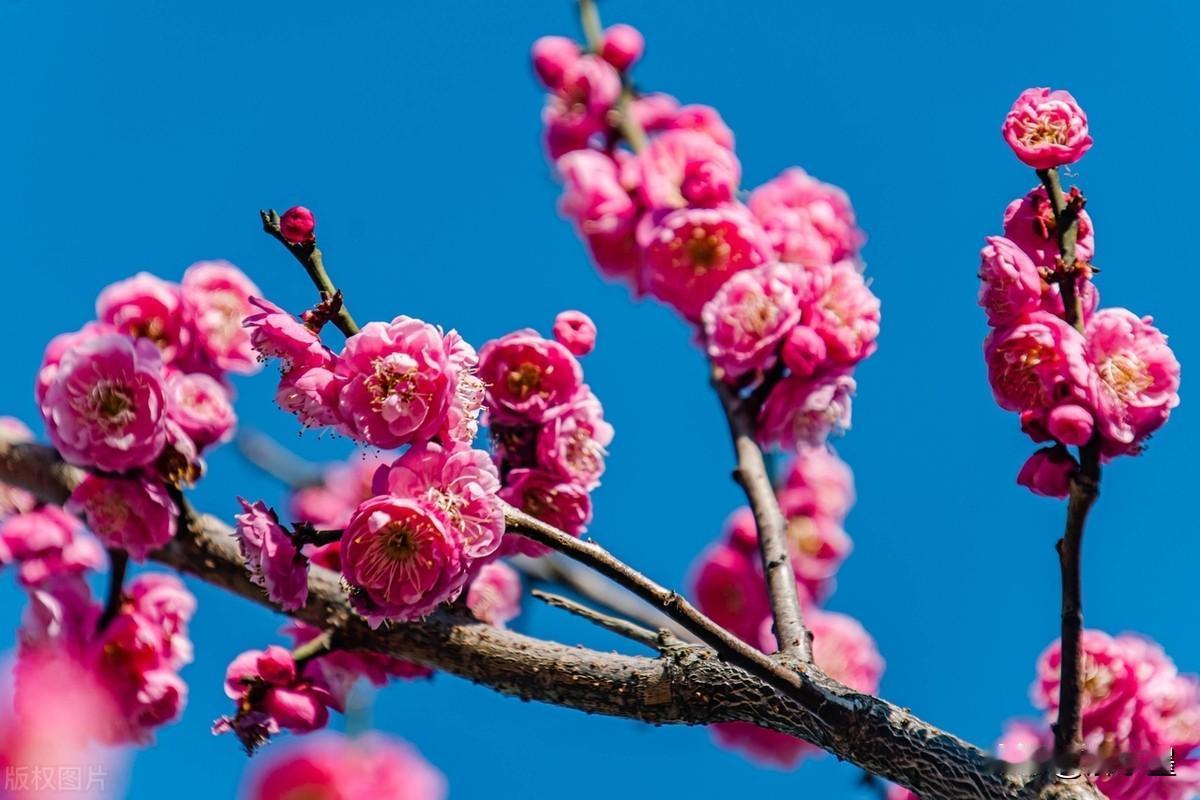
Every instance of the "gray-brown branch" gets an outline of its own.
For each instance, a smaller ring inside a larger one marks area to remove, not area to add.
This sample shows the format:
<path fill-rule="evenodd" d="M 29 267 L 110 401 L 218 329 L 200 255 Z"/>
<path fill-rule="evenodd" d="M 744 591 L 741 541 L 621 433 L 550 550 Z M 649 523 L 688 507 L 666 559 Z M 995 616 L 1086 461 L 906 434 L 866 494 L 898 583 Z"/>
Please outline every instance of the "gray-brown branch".
<path fill-rule="evenodd" d="M 910 788 L 928 800 L 1032 800 L 1040 795 L 1041 777 L 1005 774 L 983 751 L 884 700 L 852 691 L 814 671 L 803 676 L 812 696 L 804 704 L 700 645 L 681 645 L 656 658 L 613 654 L 540 640 L 443 612 L 419 623 L 389 625 L 374 631 L 352 613 L 336 574 L 314 566 L 310 572 L 310 602 L 293 617 L 334 632 L 340 647 L 382 653 L 409 660 L 485 685 L 504 694 L 596 713 L 660 724 L 708 724 L 718 722 L 747 722 L 804 739 L 872 773 Z M 228 526 L 211 516 L 201 514 L 166 547 L 152 554 L 154 560 L 277 611 L 249 578 Z M 62 503 L 81 478 L 80 471 L 63 463 L 51 448 L 34 444 L 0 443 L 0 481 L 29 490 L 45 502 Z M 1098 797 L 1093 793 L 1079 793 L 1078 797 Z"/>

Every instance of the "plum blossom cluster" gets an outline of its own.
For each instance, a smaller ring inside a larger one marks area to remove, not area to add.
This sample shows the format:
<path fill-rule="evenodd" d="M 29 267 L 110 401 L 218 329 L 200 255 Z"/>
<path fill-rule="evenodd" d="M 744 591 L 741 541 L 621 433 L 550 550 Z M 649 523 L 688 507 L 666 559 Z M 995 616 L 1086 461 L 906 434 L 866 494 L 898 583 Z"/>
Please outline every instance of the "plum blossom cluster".
<path fill-rule="evenodd" d="M 599 485 L 614 430 L 604 418 L 601 403 L 583 379 L 583 371 L 577 357 L 593 350 L 596 329 L 590 319 L 576 310 L 559 314 L 554 326 L 554 339 L 547 339 L 527 328 L 488 342 L 480 351 L 479 377 L 486 386 L 487 425 L 502 486 L 500 497 L 510 504 L 575 536 L 582 534 L 593 517 L 590 493 Z M 504 540 L 503 552 L 538 556 L 545 555 L 549 549 L 515 535 Z"/>
<path fill-rule="evenodd" d="M 642 52 L 642 37 L 626 25 L 607 29 L 598 52 L 583 52 L 573 40 L 545 36 L 532 47 L 535 73 L 550 92 L 544 114 L 547 148 L 564 185 L 559 211 L 575 224 L 602 273 L 627 281 L 636 293 L 654 296 L 697 325 L 708 354 L 727 379 L 741 387 L 763 380 L 766 396 L 759 424 L 762 443 L 788 448 L 819 445 L 832 431 L 849 427 L 854 365 L 873 352 L 879 331 L 880 305 L 863 278 L 859 251 L 864 241 L 846 193 L 793 167 L 749 193 L 745 203 L 739 200 L 741 172 L 732 134 L 715 109 L 702 105 L 683 106 L 666 94 L 633 94 L 625 72 Z"/>
<path fill-rule="evenodd" d="M 853 480 L 848 467 L 826 448 L 802 451 L 791 464 L 777 495 L 788 522 L 788 544 L 807 625 L 814 635 L 814 660 L 826 673 L 860 691 L 873 693 L 878 687 L 884 664 L 870 636 L 855 619 L 819 607 L 832 590 L 834 575 L 852 546 L 841 525 L 854 500 Z M 731 515 L 723 539 L 706 550 L 694 571 L 693 594 L 700 609 L 719 624 L 768 653 L 777 650 L 753 514 L 746 507 Z M 803 757 L 819 753 L 818 749 L 794 737 L 745 723 L 721 723 L 711 726 L 717 743 L 741 751 L 757 762 L 787 768 L 795 767 Z"/>
<path fill-rule="evenodd" d="M 346 800 L 380 800 L 385 797 L 400 800 L 443 800 L 447 795 L 446 778 L 406 742 L 376 734 L 352 738 L 335 734 L 326 734 L 306 739 L 270 756 L 252 774 L 243 796 L 248 800 L 294 800 L 301 797 Z"/>
<path fill-rule="evenodd" d="M 174 536 L 178 511 L 167 487 L 190 485 L 202 475 L 204 450 L 231 437 L 236 422 L 227 373 L 252 373 L 257 367 L 249 336 L 241 324 L 258 289 L 242 272 L 229 263 L 213 261 L 191 265 L 178 285 L 144 272 L 106 287 L 97 298 L 96 319 L 77 331 L 58 336 L 49 343 L 35 384 L 35 394 L 49 438 L 67 462 L 95 471 L 73 493 L 70 506 L 107 546 L 127 551 L 135 560 L 144 560 L 149 551 L 164 545 Z"/>
<path fill-rule="evenodd" d="M 1119 455 L 1137 455 L 1179 402 L 1180 367 L 1164 336 L 1148 318 L 1122 308 L 1099 308 L 1092 263 L 1095 253 L 1093 227 L 1078 189 L 1058 198 L 1056 167 L 1076 162 L 1091 145 L 1086 117 L 1069 93 L 1030 88 L 1017 99 L 1004 124 L 1004 136 L 1020 160 L 1038 169 L 1044 185 L 1013 201 L 1004 213 L 1003 236 L 989 237 L 981 253 L 979 302 L 992 329 L 983 347 L 991 385 L 997 404 L 1020 415 L 1021 430 L 1042 446 L 1019 471 L 1018 482 L 1043 496 L 1065 497 L 1078 464 L 1067 447 L 1093 447 L 1105 461 Z M 1063 253 L 1059 243 L 1072 241 L 1073 250 Z"/>
<path fill-rule="evenodd" d="M 1157 644 L 1138 635 L 1124 634 L 1114 637 L 1097 630 L 1084 630 L 1082 637 L 1082 730 L 1085 748 L 1081 768 L 1096 777 L 1096 785 L 1110 800 L 1183 800 L 1200 794 L 1200 760 L 1195 752 L 1200 743 L 1200 678 L 1179 673 L 1175 665 Z M 1050 727 L 1057 714 L 1060 689 L 1061 646 L 1056 641 L 1040 656 L 1031 695 L 1034 705 L 1045 713 L 1041 722 L 1010 721 L 998 745 L 998 757 L 1013 763 L 1046 763 L 1054 749 Z"/>
<path fill-rule="evenodd" d="M 235 703 L 235 713 L 218 719 L 213 728 L 214 733 L 234 733 L 250 755 L 281 731 L 308 733 L 324 728 L 330 720 L 330 711 L 344 712 L 352 689 L 362 679 L 379 688 L 393 678 L 406 679 L 429 678 L 433 671 L 413 663 L 379 654 L 347 651 L 329 647 L 318 628 L 300 622 L 291 622 L 281 631 L 293 639 L 295 651 L 277 645 L 242 653 L 231 662 L 226 671 L 225 692 Z"/>

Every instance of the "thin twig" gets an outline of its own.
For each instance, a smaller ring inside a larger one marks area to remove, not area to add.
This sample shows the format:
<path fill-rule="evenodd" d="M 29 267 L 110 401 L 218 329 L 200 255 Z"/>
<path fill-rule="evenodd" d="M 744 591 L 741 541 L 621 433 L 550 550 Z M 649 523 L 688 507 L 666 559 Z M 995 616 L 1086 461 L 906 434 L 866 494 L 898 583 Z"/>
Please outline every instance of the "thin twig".
<path fill-rule="evenodd" d="M 763 454 L 754 436 L 754 422 L 743 402 L 718 374 L 713 373 L 712 384 L 721 401 L 729 426 L 737 458 L 734 478 L 743 488 L 755 518 L 761 557 L 764 569 L 776 635 L 781 653 L 807 663 L 812 661 L 811 636 L 805 625 L 787 540 L 787 522 L 779 506 Z"/>
<path fill-rule="evenodd" d="M 595 610 L 560 595 L 533 589 L 531 595 L 553 607 L 559 608 L 589 621 L 612 632 L 656 650 L 663 649 L 663 637 L 673 636 L 665 629 L 661 634 L 636 624 Z"/>
<path fill-rule="evenodd" d="M 605 576 L 656 606 L 715 650 L 722 658 L 756 676 L 802 703 L 815 701 L 813 684 L 806 680 L 804 673 L 813 669 L 811 664 L 785 665 L 751 646 L 707 617 L 681 595 L 658 584 L 614 556 L 597 544 L 577 539 L 505 503 L 505 517 L 509 532 L 521 535 L 556 550 Z"/>
<path fill-rule="evenodd" d="M 294 649 L 291 654 L 298 670 L 307 662 L 333 649 L 334 632 L 327 628 L 317 636 Z"/>
<path fill-rule="evenodd" d="M 273 438 L 254 429 L 244 429 L 238 433 L 235 442 L 237 450 L 248 462 L 266 474 L 293 490 L 321 485 L 324 481 L 324 471 L 320 466 L 307 461 L 282 445 Z"/>
<path fill-rule="evenodd" d="M 508 560 L 512 565 L 531 580 L 558 586 L 569 590 L 583 599 L 616 615 L 653 630 L 666 629 L 679 638 L 688 642 L 697 642 L 694 636 L 664 613 L 648 605 L 644 601 L 592 571 L 575 565 L 554 553 L 540 558 L 516 557 Z"/>
<path fill-rule="evenodd" d="M 128 555 L 126 551 L 115 548 L 109 548 L 110 566 L 109 582 L 105 606 L 96 626 L 98 632 L 104 631 L 117 615 L 120 610 L 123 600 L 124 582 L 128 565 Z"/>
<path fill-rule="evenodd" d="M 635 153 L 645 149 L 648 140 L 644 129 L 632 113 L 631 106 L 636 97 L 636 92 L 626 72 L 620 74 L 622 88 L 613 109 L 615 116 L 614 125 Z M 603 41 L 603 30 L 597 8 L 594 0 L 578 0 L 581 25 L 588 50 L 596 55 L 600 54 Z"/>
<path fill-rule="evenodd" d="M 279 241 L 296 259 L 305 269 L 318 291 L 322 301 L 329 301 L 335 298 L 339 293 L 324 268 L 322 252 L 314 242 L 291 243 L 282 234 L 279 215 L 272 209 L 259 211 L 264 231 Z M 348 337 L 358 332 L 359 328 L 344 303 L 339 303 L 332 320 L 341 332 Z"/>
<path fill-rule="evenodd" d="M 1101 477 L 1100 440 L 1097 431 L 1088 443 L 1079 448 L 1079 467 L 1071 478 L 1064 535 L 1056 543 L 1061 575 L 1060 700 L 1057 719 L 1054 725 L 1055 760 L 1064 775 L 1076 774 L 1083 750 L 1082 723 L 1083 678 L 1081 637 L 1083 626 L 1081 565 L 1081 554 L 1086 518 L 1098 497 Z M 1064 305 L 1063 319 L 1082 333 L 1084 329 L 1081 299 L 1077 291 L 1076 242 L 1082 199 L 1076 194 L 1070 203 L 1064 195 L 1057 169 L 1037 171 L 1052 205 L 1061 260 L 1052 279 L 1059 285 Z"/>

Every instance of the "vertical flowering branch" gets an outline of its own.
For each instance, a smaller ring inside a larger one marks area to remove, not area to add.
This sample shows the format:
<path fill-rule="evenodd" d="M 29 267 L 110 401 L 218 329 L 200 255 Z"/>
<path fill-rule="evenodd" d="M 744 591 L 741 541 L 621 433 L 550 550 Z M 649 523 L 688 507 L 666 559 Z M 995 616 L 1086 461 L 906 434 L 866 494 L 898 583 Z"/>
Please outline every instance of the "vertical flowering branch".
<path fill-rule="evenodd" d="M 1050 443 L 1028 459 L 1017 480 L 1038 494 L 1068 499 L 1065 529 L 1056 546 L 1061 568 L 1061 636 L 1055 656 L 1058 670 L 1056 696 L 1046 703 L 1057 714 L 1053 727 L 1053 757 L 1061 779 L 1082 779 L 1080 768 L 1086 756 L 1111 760 L 1112 754 L 1085 754 L 1085 705 L 1099 701 L 1098 690 L 1086 688 L 1081 585 L 1081 552 L 1087 515 L 1098 497 L 1102 462 L 1120 455 L 1136 455 L 1178 402 L 1179 366 L 1162 335 L 1150 322 L 1123 309 L 1097 309 L 1099 295 L 1092 281 L 1094 241 L 1083 194 L 1076 188 L 1064 195 L 1057 167 L 1077 162 L 1092 145 L 1085 113 L 1068 93 L 1035 87 L 1020 94 L 1004 121 L 1003 136 L 1021 161 L 1035 170 L 1041 185 L 1011 204 L 1004 215 L 1004 237 L 990 237 L 982 253 L 980 303 L 994 329 L 984 345 L 991 384 L 999 405 L 1020 414 L 1022 430 L 1035 441 Z M 1121 759 L 1139 755 L 1116 752 Z M 1098 655 L 1089 653 L 1093 669 Z"/>

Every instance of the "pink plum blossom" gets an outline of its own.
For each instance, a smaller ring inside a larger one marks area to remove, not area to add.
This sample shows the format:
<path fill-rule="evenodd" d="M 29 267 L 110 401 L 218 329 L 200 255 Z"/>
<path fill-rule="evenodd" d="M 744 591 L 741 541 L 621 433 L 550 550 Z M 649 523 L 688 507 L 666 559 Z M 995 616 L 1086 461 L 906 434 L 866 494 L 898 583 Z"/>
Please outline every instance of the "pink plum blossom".
<path fill-rule="evenodd" d="M 786 515 L 822 516 L 839 522 L 844 520 L 855 500 L 853 476 L 847 464 L 828 448 L 821 447 L 801 450 L 789 464 L 778 492 L 781 507 Z"/>
<path fill-rule="evenodd" d="M 41 405 L 61 363 L 68 353 L 72 353 L 82 345 L 103 334 L 118 333 L 116 329 L 109 325 L 95 322 L 89 322 L 77 331 L 60 334 L 51 339 L 45 350 L 42 363 L 39 369 L 35 384 L 35 399 Z"/>
<path fill-rule="evenodd" d="M 504 515 L 497 496 L 501 484 L 495 466 L 486 452 L 465 446 L 447 449 L 434 442 L 411 447 L 390 466 L 376 473 L 374 487 L 377 494 L 417 501 L 437 515 L 458 541 L 463 556 L 468 559 L 483 558 L 496 552 L 505 529 Z"/>
<path fill-rule="evenodd" d="M 1006 117 L 1002 129 L 1004 138 L 1022 162 L 1035 169 L 1044 170 L 1076 162 L 1091 148 L 1093 141 L 1089 134 L 1086 114 L 1067 91 L 1038 88 L 1027 89 L 1019 95 Z"/>
<path fill-rule="evenodd" d="M 1070 403 L 1064 403 L 1051 410 L 1046 416 L 1046 427 L 1051 436 L 1065 445 L 1081 446 L 1087 443 L 1092 437 L 1094 422 L 1091 411 L 1078 405 Z"/>
<path fill-rule="evenodd" d="M 616 70 L 599 56 L 587 54 L 564 65 L 561 82 L 551 89 L 543 115 L 547 130 L 547 143 L 551 158 L 557 158 L 567 152 L 586 146 L 589 137 L 603 129 L 606 124 L 605 118 L 621 91 L 620 77 Z"/>
<path fill-rule="evenodd" d="M 443 425 L 438 436 L 445 441 L 472 444 L 478 432 L 478 420 L 481 413 L 486 395 L 486 387 L 477 374 L 479 360 L 475 349 L 453 329 L 444 336 L 443 341 L 454 376 L 454 389 Z"/>
<path fill-rule="evenodd" d="M 537 463 L 547 470 L 578 484 L 589 491 L 597 487 L 605 466 L 604 459 L 614 436 L 614 429 L 603 417 L 603 410 L 599 400 L 590 390 L 585 390 L 544 423 L 537 435 L 536 446 Z"/>
<path fill-rule="evenodd" d="M 407 743 L 374 733 L 351 738 L 338 734 L 321 734 L 305 738 L 276 753 L 269 754 L 253 772 L 244 796 L 248 800 L 296 800 L 303 798 L 329 800 L 446 800 L 446 779 Z"/>
<path fill-rule="evenodd" d="M 563 192 L 559 202 L 559 213 L 574 223 L 578 232 L 587 242 L 598 267 L 608 275 L 616 277 L 629 274 L 640 265 L 640 253 L 635 237 L 638 208 L 626 187 L 622 185 L 618 166 L 612 157 L 591 149 L 578 149 L 565 154 L 556 161 L 556 168 L 563 182 Z"/>
<path fill-rule="evenodd" d="M 635 27 L 625 24 L 617 24 L 609 27 L 604 31 L 599 54 L 618 71 L 625 71 L 643 55 L 645 44 L 642 34 Z"/>
<path fill-rule="evenodd" d="M 566 347 L 556 341 L 544 339 L 536 331 L 525 329 L 488 342 L 481 350 L 478 376 L 488 388 L 486 404 L 493 419 L 500 420 L 516 419 L 525 422 L 539 423 L 560 407 L 574 399 L 582 385 L 582 370 L 577 360 Z"/>
<path fill-rule="evenodd" d="M 315 216 L 308 208 L 301 206 L 294 206 L 283 213 L 280 218 L 280 232 L 284 239 L 291 244 L 299 244 L 308 243 L 314 241 L 315 221 Z"/>
<path fill-rule="evenodd" d="M 1009 239 L 994 236 L 986 238 L 987 243 L 981 252 L 979 304 L 985 311 L 990 325 L 997 326 L 1009 325 L 1019 322 L 1022 317 L 1041 307 L 1043 283 L 1037 267 L 1026 252 Z"/>
<path fill-rule="evenodd" d="M 230 399 L 229 390 L 214 378 L 204 373 L 192 373 L 170 372 L 166 380 L 167 414 L 200 449 L 231 439 L 236 422 L 236 416 Z"/>
<path fill-rule="evenodd" d="M 129 478 L 89 475 L 72 491 L 67 508 L 86 520 L 89 527 L 107 547 L 125 549 L 135 561 L 144 561 L 150 552 L 164 546 L 174 537 L 179 509 L 161 483 L 144 477 Z"/>
<path fill-rule="evenodd" d="M 80 466 L 93 466 L 103 470 L 119 472 L 149 464 L 157 458 L 166 443 L 166 394 L 161 356 L 153 343 L 144 339 L 134 340 L 122 334 L 104 334 L 88 339 L 66 354 L 60 363 L 41 403 L 41 410 L 51 441 L 67 461 Z"/>
<path fill-rule="evenodd" d="M 643 205 L 650 210 L 677 209 L 687 206 L 706 208 L 729 203 L 733 200 L 741 178 L 741 165 L 731 150 L 718 144 L 709 136 L 696 131 L 680 129 L 667 131 L 656 137 L 627 167 L 634 177 L 626 177 L 625 182 L 637 184 Z"/>
<path fill-rule="evenodd" d="M 301 608 L 306 604 L 308 596 L 308 561 L 299 551 L 288 532 L 280 525 L 274 512 L 261 501 L 251 504 L 238 497 L 244 512 L 236 516 L 235 536 L 253 581 L 264 588 L 269 599 L 278 604 L 286 611 L 293 611 Z"/>
<path fill-rule="evenodd" d="M 297 673 L 297 666 L 290 652 L 280 646 L 270 646 L 264 651 L 253 650 L 242 653 L 226 669 L 225 694 L 238 703 L 235 716 L 222 718 L 214 724 L 213 733 L 233 732 L 250 754 L 274 735 L 285 729 L 297 733 L 307 733 L 325 727 L 329 720 L 329 709 L 332 699 L 326 691 Z"/>
<path fill-rule="evenodd" d="M 580 357 L 587 355 L 594 349 L 597 331 L 594 322 L 585 313 L 575 310 L 562 311 L 556 316 L 552 331 L 554 338 L 574 355 Z"/>
<path fill-rule="evenodd" d="M 282 375 L 275 398 L 281 408 L 294 414 L 305 428 L 330 428 L 340 431 L 347 429 L 341 414 L 342 396 L 348 384 L 347 377 L 320 366 L 304 367 L 298 366 Z M 366 402 L 366 408 L 371 409 L 370 400 L 360 391 L 354 398 Z"/>
<path fill-rule="evenodd" d="M 723 369 L 729 379 L 736 379 L 748 372 L 768 369 L 775 364 L 780 342 L 800 321 L 804 312 L 824 290 L 818 275 L 793 265 L 771 262 L 733 275 L 704 306 L 701 316 L 709 357 L 715 365 Z"/>
<path fill-rule="evenodd" d="M 159 637 L 159 653 L 170 668 L 178 670 L 193 660 L 193 647 L 188 635 L 188 625 L 196 610 L 197 604 L 196 599 L 177 577 L 171 574 L 156 572 L 144 572 L 126 585 L 127 610 L 131 613 L 136 613 L 153 625 Z"/>
<path fill-rule="evenodd" d="M 398 316 L 389 323 L 371 322 L 347 340 L 337 367 L 337 375 L 347 381 L 339 396 L 338 411 L 354 438 L 378 447 L 390 448 L 431 439 L 443 424 L 456 388 L 456 374 L 445 347 L 442 333 L 433 326 L 411 317 Z"/>
<path fill-rule="evenodd" d="M 826 343 L 828 359 L 836 363 L 852 365 L 871 355 L 875 350 L 880 328 L 880 301 L 869 289 L 856 264 L 850 261 L 839 261 L 828 270 L 829 279 L 824 284 L 824 291 L 815 303 L 810 324 Z"/>
<path fill-rule="evenodd" d="M 577 538 L 584 532 L 592 517 L 592 506 L 590 496 L 584 487 L 538 469 L 512 469 L 500 494 L 501 499 L 521 510 Z M 501 555 L 516 553 L 536 557 L 548 554 L 549 548 L 520 536 L 511 535 L 504 537 Z"/>
<path fill-rule="evenodd" d="M 761 622 L 770 615 L 765 582 L 762 573 L 750 509 L 744 509 L 735 516 L 740 518 L 739 522 L 749 522 L 749 532 L 754 538 L 748 543 L 720 542 L 705 551 L 693 572 L 691 593 L 701 611 L 718 623 L 748 642 L 756 643 Z"/>
<path fill-rule="evenodd" d="M 1026 253 L 1037 267 L 1052 270 L 1056 268 L 1056 261 L 1060 254 L 1054 213 L 1045 188 L 1038 185 L 1024 196 L 1012 201 L 1005 210 L 1003 221 L 1004 235 Z M 1086 263 L 1093 261 L 1095 249 L 1092 220 L 1085 210 L 1081 210 L 1078 217 L 1075 253 L 1077 261 Z"/>
<path fill-rule="evenodd" d="M 632 115 L 643 129 L 649 133 L 659 132 L 669 129 L 674 118 L 680 109 L 680 102 L 671 95 L 660 92 L 647 92 L 640 95 L 633 100 L 630 110 Z M 732 144 L 723 145 L 732 150 Z"/>
<path fill-rule="evenodd" d="M 188 354 L 192 335 L 183 312 L 180 286 L 140 271 L 137 275 L 110 285 L 100 292 L 96 304 L 96 320 L 132 337 L 149 339 L 161 349 L 164 362 L 169 364 Z"/>
<path fill-rule="evenodd" d="M 569 38 L 558 36 L 543 36 L 534 42 L 531 53 L 534 70 L 545 87 L 552 90 L 560 87 L 567 69 L 579 59 L 581 54 L 578 44 Z"/>
<path fill-rule="evenodd" d="M 1012 411 L 1043 410 L 1067 400 L 1089 401 L 1091 396 L 1089 367 L 1085 354 L 1085 341 L 1081 334 L 1058 317 L 1042 311 L 1031 313 L 1019 324 L 993 331 L 987 338 L 984 348 L 993 393 L 997 402 L 1002 408 Z"/>
<path fill-rule="evenodd" d="M 831 265 L 839 261 L 856 257 L 865 240 L 863 233 L 858 229 L 849 199 L 841 189 L 813 178 L 798 167 L 792 167 L 753 191 L 748 202 L 749 208 L 761 223 L 779 260 L 810 266 Z"/>
<path fill-rule="evenodd" d="M 663 130 L 687 130 L 702 133 L 707 136 L 720 146 L 733 152 L 734 146 L 734 135 L 715 108 L 701 104 L 690 104 L 678 108 L 662 125 Z"/>
<path fill-rule="evenodd" d="M 248 331 L 243 328 L 244 319 L 257 311 L 250 303 L 250 298 L 263 296 L 257 286 L 235 266 L 225 261 L 210 261 L 195 263 L 185 271 L 182 281 L 182 296 L 185 313 L 189 314 L 195 331 L 196 356 L 219 369 L 244 374 L 252 374 L 258 367 Z"/>
<path fill-rule="evenodd" d="M 1064 499 L 1069 493 L 1071 479 L 1078 467 L 1077 461 L 1062 447 L 1056 446 L 1041 449 L 1032 454 L 1021 468 L 1017 478 L 1017 483 L 1042 496 Z"/>
<path fill-rule="evenodd" d="M 655 297 L 673 307 L 689 320 L 698 321 L 703 307 L 733 274 L 753 268 L 769 260 L 769 249 L 762 230 L 741 205 L 727 205 L 716 208 L 683 208 L 670 212 L 648 233 L 642 282 L 645 290 Z"/>
<path fill-rule="evenodd" d="M 1097 418 L 1103 435 L 1117 446 L 1126 446 L 1135 451 L 1146 438 L 1163 424 L 1179 401 L 1180 366 L 1162 333 L 1153 326 L 1151 317 L 1139 318 L 1128 310 L 1113 307 L 1097 312 L 1086 325 L 1087 354 L 1095 370 Z"/>
<path fill-rule="evenodd" d="M 466 598 L 467 606 L 476 619 L 494 626 L 503 628 L 510 621 L 520 614 L 520 604 L 522 592 L 520 577 L 514 569 L 502 561 L 494 561 L 481 567 L 468 586 Z"/>
<path fill-rule="evenodd" d="M 856 387 L 854 379 L 846 372 L 834 372 L 809 378 L 790 376 L 779 381 L 770 391 L 759 415 L 758 439 L 765 445 L 777 444 L 786 450 L 822 446 L 830 434 L 847 430 L 851 421 L 851 399 Z"/>
<path fill-rule="evenodd" d="M 794 376 L 803 378 L 813 375 L 825 362 L 828 356 L 828 349 L 823 338 L 813 328 L 798 324 L 790 330 L 783 340 L 780 351 L 781 360 Z"/>
<path fill-rule="evenodd" d="M 460 535 L 443 521 L 443 516 L 415 500 L 384 495 L 375 497 L 361 504 L 350 519 L 341 540 L 341 562 L 346 579 L 355 591 L 353 596 L 361 613 L 375 626 L 384 619 L 411 621 L 426 616 L 443 603 L 457 598 L 469 576 Z"/>
<path fill-rule="evenodd" d="M 54 577 L 77 575 L 101 568 L 106 563 L 103 551 L 93 538 L 86 533 L 78 520 L 58 507 L 49 505 L 12 516 L 0 522 L 0 565 L 16 565 L 19 582 L 26 587 L 35 587 Z"/>
<path fill-rule="evenodd" d="M 333 363 L 332 353 L 324 346 L 316 333 L 289 313 L 266 300 L 252 296 L 248 301 L 258 311 L 244 318 L 243 325 L 249 332 L 252 347 L 264 358 L 277 358 L 281 360 L 284 373 L 296 367 L 329 366 Z"/>

